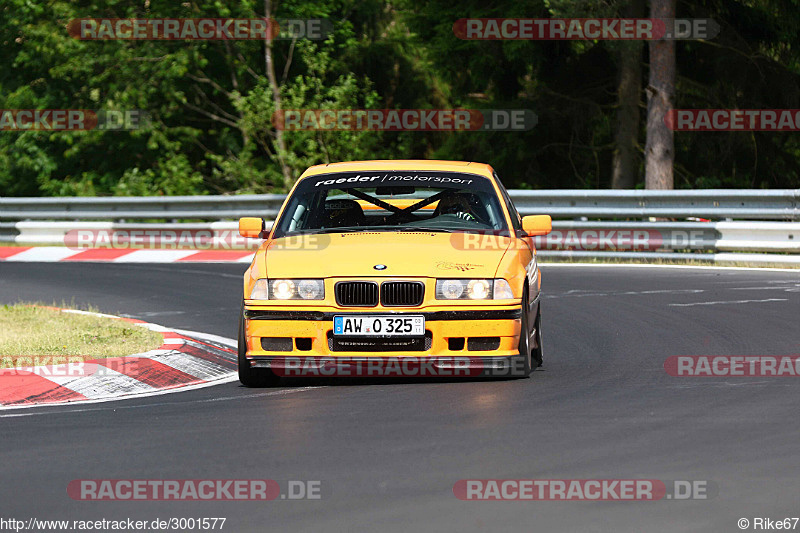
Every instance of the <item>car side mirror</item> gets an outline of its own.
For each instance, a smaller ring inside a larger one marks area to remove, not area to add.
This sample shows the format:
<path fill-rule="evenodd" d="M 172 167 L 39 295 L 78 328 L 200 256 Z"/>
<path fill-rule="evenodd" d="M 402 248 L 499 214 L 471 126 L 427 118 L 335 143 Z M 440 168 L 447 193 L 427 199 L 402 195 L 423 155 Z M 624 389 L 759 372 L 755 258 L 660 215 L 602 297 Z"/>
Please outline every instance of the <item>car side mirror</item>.
<path fill-rule="evenodd" d="M 522 229 L 530 236 L 546 235 L 552 231 L 552 220 L 550 215 L 533 215 L 531 216 L 526 216 L 522 218 Z"/>
<path fill-rule="evenodd" d="M 252 217 L 239 218 L 239 233 L 242 237 L 249 238 L 260 238 L 265 226 L 264 219 Z"/>

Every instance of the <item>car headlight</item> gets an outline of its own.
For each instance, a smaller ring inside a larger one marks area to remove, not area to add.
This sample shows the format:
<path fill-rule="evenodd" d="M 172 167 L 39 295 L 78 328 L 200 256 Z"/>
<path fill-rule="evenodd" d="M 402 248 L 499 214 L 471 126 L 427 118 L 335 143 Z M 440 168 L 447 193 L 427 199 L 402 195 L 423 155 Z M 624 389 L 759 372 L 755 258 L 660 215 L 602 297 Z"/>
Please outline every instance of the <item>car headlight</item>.
<path fill-rule="evenodd" d="M 310 300 L 320 300 L 324 298 L 324 284 L 322 280 L 300 280 L 297 284 L 297 288 L 296 290 L 301 299 Z"/>
<path fill-rule="evenodd" d="M 279 279 L 281 280 L 272 280 L 270 284 L 270 299 L 285 300 L 291 299 L 296 293 L 296 284 L 291 280 Z"/>
<path fill-rule="evenodd" d="M 253 286 L 249 298 L 255 300 L 267 300 L 268 296 L 267 279 L 257 279 Z"/>
<path fill-rule="evenodd" d="M 470 280 L 467 285 L 467 298 L 476 300 L 487 299 L 491 297 L 492 287 L 488 280 L 479 279 L 477 280 Z"/>
<path fill-rule="evenodd" d="M 324 282 L 320 279 L 278 279 L 270 280 L 261 278 L 257 280 L 254 285 L 250 295 L 250 299 L 259 300 L 320 300 L 324 299 Z"/>
<path fill-rule="evenodd" d="M 493 299 L 497 300 L 504 299 L 512 299 L 514 298 L 512 290 L 510 284 L 504 279 L 495 279 L 493 286 Z"/>
<path fill-rule="evenodd" d="M 513 299 L 514 297 L 509 284 L 505 279 L 438 279 L 436 282 L 436 288 L 435 297 L 439 300 L 466 300 Z"/>
<path fill-rule="evenodd" d="M 452 279 L 454 280 L 437 280 L 436 293 L 436 299 L 459 299 L 464 294 L 465 290 L 464 280 Z"/>

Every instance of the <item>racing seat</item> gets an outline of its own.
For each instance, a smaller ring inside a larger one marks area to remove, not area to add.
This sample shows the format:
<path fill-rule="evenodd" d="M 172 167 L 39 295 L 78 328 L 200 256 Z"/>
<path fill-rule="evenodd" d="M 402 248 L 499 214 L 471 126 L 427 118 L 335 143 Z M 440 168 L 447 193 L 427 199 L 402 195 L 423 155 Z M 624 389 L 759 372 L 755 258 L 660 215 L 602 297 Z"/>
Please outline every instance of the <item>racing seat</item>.
<path fill-rule="evenodd" d="M 349 199 L 339 199 L 325 202 L 325 213 L 323 227 L 328 228 L 334 228 L 366 225 L 366 218 L 360 205 L 355 200 Z"/>
<path fill-rule="evenodd" d="M 442 197 L 439 201 L 433 215 L 435 217 L 447 214 L 453 214 L 468 220 L 473 219 L 486 219 L 486 212 L 480 200 L 475 194 L 464 192 L 453 192 Z"/>

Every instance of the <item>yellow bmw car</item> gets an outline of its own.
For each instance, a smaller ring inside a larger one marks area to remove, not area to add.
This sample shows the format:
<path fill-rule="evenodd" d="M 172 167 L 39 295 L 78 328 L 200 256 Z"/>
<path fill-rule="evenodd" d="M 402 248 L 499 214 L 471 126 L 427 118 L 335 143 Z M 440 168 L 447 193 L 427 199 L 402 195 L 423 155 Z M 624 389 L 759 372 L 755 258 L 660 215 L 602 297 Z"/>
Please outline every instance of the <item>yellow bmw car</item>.
<path fill-rule="evenodd" d="M 242 313 L 240 317 L 238 363 L 240 381 L 246 386 L 267 386 L 284 376 L 526 376 L 543 361 L 540 298 L 541 277 L 531 236 L 549 234 L 552 219 L 546 215 L 520 217 L 495 171 L 487 164 L 464 162 L 409 160 L 349 162 L 314 166 L 305 171 L 287 197 L 274 223 L 268 230 L 261 218 L 241 218 L 238 225 L 241 236 L 264 239 L 244 276 Z"/>

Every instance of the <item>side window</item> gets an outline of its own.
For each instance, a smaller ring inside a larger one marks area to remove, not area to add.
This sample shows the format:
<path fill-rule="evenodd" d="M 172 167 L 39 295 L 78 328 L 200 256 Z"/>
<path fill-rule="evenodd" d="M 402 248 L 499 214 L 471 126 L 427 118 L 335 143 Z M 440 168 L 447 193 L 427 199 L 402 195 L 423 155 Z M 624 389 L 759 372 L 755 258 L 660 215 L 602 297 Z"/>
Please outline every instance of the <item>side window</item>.
<path fill-rule="evenodd" d="M 513 204 L 507 191 L 495 171 L 494 177 L 497 182 L 502 194 L 503 199 L 506 205 L 512 222 L 512 226 L 516 232 L 522 231 L 521 218 Z"/>

